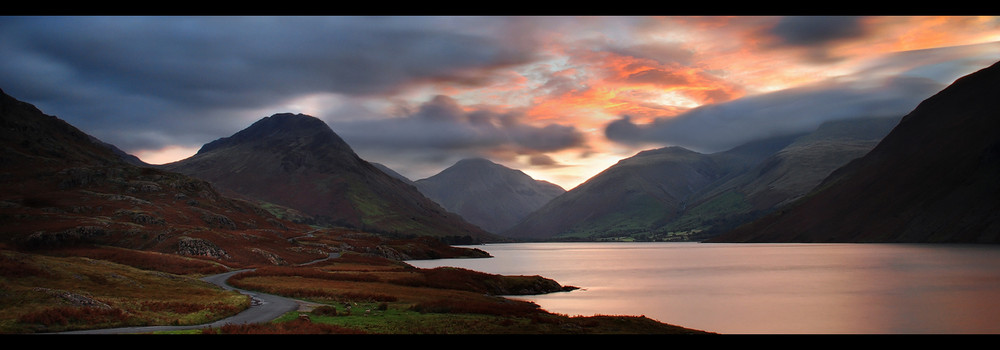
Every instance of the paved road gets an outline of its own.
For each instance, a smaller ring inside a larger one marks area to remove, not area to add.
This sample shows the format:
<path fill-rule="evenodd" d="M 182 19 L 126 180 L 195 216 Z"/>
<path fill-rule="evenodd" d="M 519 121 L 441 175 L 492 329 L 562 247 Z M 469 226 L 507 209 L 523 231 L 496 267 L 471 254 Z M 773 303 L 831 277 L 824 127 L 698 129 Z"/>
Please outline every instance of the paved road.
<path fill-rule="evenodd" d="M 181 326 L 154 326 L 99 329 L 62 332 L 61 334 L 111 334 L 144 333 L 162 331 L 197 329 L 222 326 L 228 324 L 262 323 L 270 321 L 288 312 L 298 309 L 302 303 L 308 303 L 279 296 L 240 289 L 230 286 L 225 282 L 233 275 L 247 270 L 239 270 L 205 277 L 201 280 L 215 284 L 227 290 L 236 290 L 251 297 L 251 306 L 237 315 L 208 324 Z M 328 258 L 310 262 L 302 265 L 309 264 L 340 256 L 336 253 L 332 253 Z"/>

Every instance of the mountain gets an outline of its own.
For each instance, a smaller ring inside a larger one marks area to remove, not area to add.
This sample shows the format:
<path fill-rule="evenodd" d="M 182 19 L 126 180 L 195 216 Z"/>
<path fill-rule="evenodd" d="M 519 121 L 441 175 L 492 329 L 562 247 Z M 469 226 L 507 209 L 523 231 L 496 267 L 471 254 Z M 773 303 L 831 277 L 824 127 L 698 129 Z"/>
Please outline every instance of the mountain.
<path fill-rule="evenodd" d="M 372 162 L 371 164 L 383 172 L 407 184 L 415 186 L 414 182 L 408 178 L 385 165 L 378 163 Z"/>
<path fill-rule="evenodd" d="M 953 84 L 919 104 L 869 153 L 837 170 L 823 181 L 822 185 L 791 207 L 758 220 L 716 238 L 711 242 L 935 242 L 1000 243 L 1000 114 L 1000 101 L 995 94 L 1000 88 L 1000 62 L 956 80 Z"/>
<path fill-rule="evenodd" d="M 415 181 L 416 188 L 429 198 L 440 204 L 446 209 L 460 215 L 468 221 L 488 231 L 496 233 L 501 232 L 516 224 L 526 216 L 566 191 L 559 186 L 545 181 L 536 180 L 519 170 L 514 170 L 482 158 L 474 158 L 462 160 L 432 177 Z"/>
<path fill-rule="evenodd" d="M 32 105 L 18 100 L 0 91 L 0 224 L 0 246 L 30 249 L 64 247 L 93 244 L 174 254 L 205 256 L 235 265 L 267 262 L 278 256 L 290 261 L 316 259 L 316 254 L 292 250 L 286 236 L 305 231 L 307 227 L 279 219 L 252 203 L 223 196 L 207 182 L 180 174 L 130 164 L 111 147 L 56 117 L 45 114 Z M 251 235 L 259 244 L 250 248 L 244 243 Z"/>
<path fill-rule="evenodd" d="M 574 238 L 585 239 L 604 237 L 616 237 L 654 231 L 680 216 L 691 198 L 707 187 L 725 180 L 729 175 L 751 166 L 765 156 L 788 144 L 789 140 L 776 139 L 756 143 L 714 155 L 706 155 L 680 147 L 672 147 L 643 151 L 633 156 L 622 160 L 573 189 L 554 199 L 502 235 L 524 239 Z"/>
<path fill-rule="evenodd" d="M 512 237 L 540 239 L 554 238 L 569 239 L 611 238 L 629 236 L 641 239 L 672 240 L 697 240 L 712 236 L 762 216 L 807 193 L 834 170 L 871 150 L 900 119 L 869 117 L 826 122 L 813 132 L 759 140 L 723 152 L 704 154 L 678 147 L 645 151 L 622 161 L 550 203 L 504 234 Z"/>
<path fill-rule="evenodd" d="M 163 168 L 206 180 L 229 193 L 294 209 L 311 216 L 318 224 L 345 227 L 387 234 L 430 236 L 466 241 L 492 240 L 494 236 L 471 224 L 423 196 L 416 188 L 388 175 L 360 157 L 323 121 L 308 115 L 284 113 L 264 118 L 229 137 L 224 137 L 206 144 L 192 157 L 162 166 Z"/>
<path fill-rule="evenodd" d="M 808 193 L 833 171 L 870 151 L 899 121 L 900 117 L 864 117 L 826 122 L 810 133 L 795 138 L 793 142 L 751 168 L 737 174 L 727 181 L 709 189 L 692 200 L 684 214 L 663 228 L 674 231 L 702 230 L 697 239 L 715 235 L 765 215 L 790 203 Z"/>

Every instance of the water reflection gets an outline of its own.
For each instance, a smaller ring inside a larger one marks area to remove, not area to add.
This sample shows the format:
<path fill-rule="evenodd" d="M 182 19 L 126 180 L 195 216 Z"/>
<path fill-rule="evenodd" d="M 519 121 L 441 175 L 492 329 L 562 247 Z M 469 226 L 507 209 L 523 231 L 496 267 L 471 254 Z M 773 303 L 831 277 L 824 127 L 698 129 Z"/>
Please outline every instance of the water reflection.
<path fill-rule="evenodd" d="M 722 333 L 754 333 L 777 334 L 804 333 L 842 334 L 857 333 L 891 334 L 962 333 L 1000 333 L 1000 247 L 956 245 L 839 244 L 749 244 L 651 243 L 528 243 L 476 246 L 494 255 L 493 259 L 460 259 L 408 262 L 417 267 L 453 266 L 493 273 L 515 275 L 540 275 L 583 289 L 571 292 L 527 297 L 549 311 L 569 315 L 615 314 L 620 315 L 643 315 L 668 323 Z"/>

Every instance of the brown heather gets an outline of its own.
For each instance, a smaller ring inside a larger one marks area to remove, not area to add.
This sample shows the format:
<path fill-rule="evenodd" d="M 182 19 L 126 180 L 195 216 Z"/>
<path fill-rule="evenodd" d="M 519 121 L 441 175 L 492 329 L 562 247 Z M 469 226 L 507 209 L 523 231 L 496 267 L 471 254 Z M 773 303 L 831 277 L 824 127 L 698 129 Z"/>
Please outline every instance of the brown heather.
<path fill-rule="evenodd" d="M 93 258 L 49 256 L 0 250 L 0 333 L 30 333 L 127 326 L 200 324 L 235 314 L 249 306 L 249 298 L 234 292 L 225 291 L 190 277 L 140 269 Z"/>
<path fill-rule="evenodd" d="M 313 323 L 307 320 L 296 319 L 292 321 L 279 323 L 249 324 L 228 324 L 216 329 L 205 329 L 202 334 L 365 334 L 366 332 L 354 329 L 325 324 Z"/>
<path fill-rule="evenodd" d="M 109 261 L 139 268 L 177 274 L 214 274 L 226 272 L 228 268 L 215 262 L 169 254 L 112 247 L 90 246 L 80 246 L 49 250 L 46 254 L 57 256 L 76 256 Z"/>

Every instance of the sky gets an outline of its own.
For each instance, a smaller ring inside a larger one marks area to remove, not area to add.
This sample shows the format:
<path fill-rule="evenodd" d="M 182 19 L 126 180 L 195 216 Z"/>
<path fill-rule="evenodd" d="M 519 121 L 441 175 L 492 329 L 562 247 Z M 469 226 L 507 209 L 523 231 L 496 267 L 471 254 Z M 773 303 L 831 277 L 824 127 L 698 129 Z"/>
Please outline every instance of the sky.
<path fill-rule="evenodd" d="M 464 158 L 483 157 L 569 190 L 620 160 L 647 149 L 676 145 L 705 153 L 718 152 L 758 138 L 807 131 L 828 120 L 864 116 L 902 116 L 958 78 L 1000 61 L 1000 17 L 926 16 L 732 16 L 369 16 L 273 17 L 251 16 L 53 16 L 0 16 L 0 90 L 150 163 L 162 164 L 190 157 L 205 143 L 234 134 L 258 120 L 277 113 L 303 113 L 322 119 L 366 161 L 381 163 L 413 180 L 429 177 Z"/>

